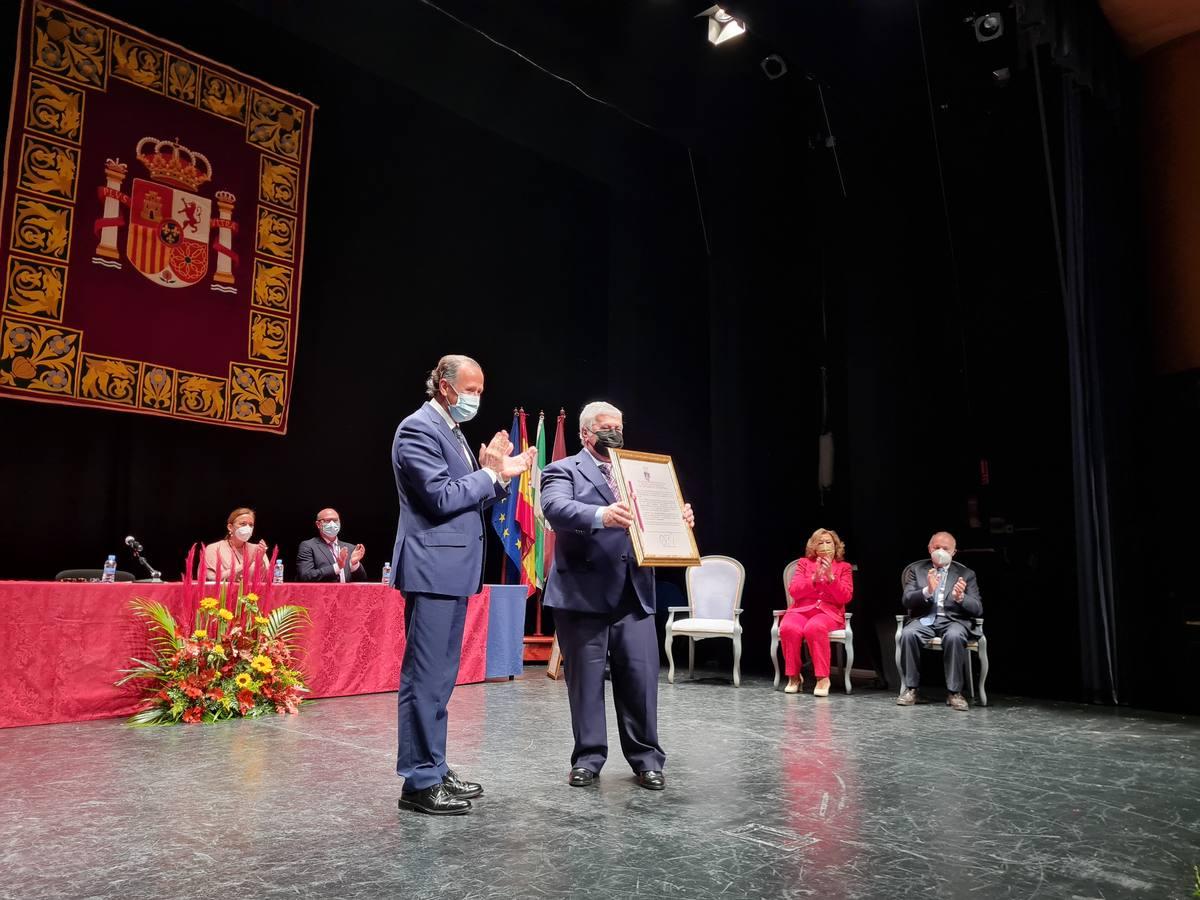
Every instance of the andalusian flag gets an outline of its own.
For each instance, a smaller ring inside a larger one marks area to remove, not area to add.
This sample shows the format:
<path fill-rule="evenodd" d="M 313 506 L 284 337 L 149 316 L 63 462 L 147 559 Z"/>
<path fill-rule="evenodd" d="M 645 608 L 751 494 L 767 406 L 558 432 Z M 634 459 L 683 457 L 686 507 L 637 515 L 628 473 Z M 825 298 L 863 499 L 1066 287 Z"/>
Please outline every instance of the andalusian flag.
<path fill-rule="evenodd" d="M 502 503 L 495 504 L 493 508 L 492 521 L 493 527 L 500 539 L 506 555 L 502 563 L 502 581 L 507 582 L 507 577 L 503 574 L 508 572 L 510 559 L 514 570 L 520 569 L 522 564 L 522 545 L 521 532 L 517 520 L 517 511 L 518 493 L 511 490 L 508 496 Z M 520 431 L 518 411 L 514 408 L 514 416 L 508 439 L 514 444 L 512 455 L 517 455 L 521 452 Z"/>
<path fill-rule="evenodd" d="M 540 411 L 536 440 L 537 455 L 531 474 L 532 492 L 536 537 L 535 556 L 535 569 L 538 587 L 543 587 L 545 582 L 545 536 L 547 528 L 541 503 L 540 488 L 541 473 L 545 466 L 545 444 L 544 411 Z"/>

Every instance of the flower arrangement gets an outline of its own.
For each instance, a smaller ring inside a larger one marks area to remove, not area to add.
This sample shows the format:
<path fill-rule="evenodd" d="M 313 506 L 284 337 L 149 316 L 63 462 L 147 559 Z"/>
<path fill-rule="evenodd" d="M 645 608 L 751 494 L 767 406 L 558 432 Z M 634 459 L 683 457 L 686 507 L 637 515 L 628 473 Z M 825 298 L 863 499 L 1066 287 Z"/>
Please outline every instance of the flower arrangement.
<path fill-rule="evenodd" d="M 146 707 L 131 717 L 130 723 L 138 726 L 209 722 L 238 717 L 256 717 L 270 713 L 296 713 L 306 686 L 296 660 L 298 634 L 308 618 L 305 608 L 291 605 L 270 606 L 271 579 L 278 548 L 272 554 L 268 565 L 245 554 L 241 578 L 235 578 L 232 569 L 224 583 L 218 570 L 215 585 L 205 585 L 203 549 L 199 544 L 189 552 L 183 579 L 184 606 L 195 613 L 191 631 L 181 627 L 164 604 L 136 598 L 130 603 L 135 614 L 147 621 L 153 660 L 132 659 L 136 667 L 124 670 L 119 685 L 134 680 L 147 680 Z M 215 588 L 216 596 L 203 596 Z"/>

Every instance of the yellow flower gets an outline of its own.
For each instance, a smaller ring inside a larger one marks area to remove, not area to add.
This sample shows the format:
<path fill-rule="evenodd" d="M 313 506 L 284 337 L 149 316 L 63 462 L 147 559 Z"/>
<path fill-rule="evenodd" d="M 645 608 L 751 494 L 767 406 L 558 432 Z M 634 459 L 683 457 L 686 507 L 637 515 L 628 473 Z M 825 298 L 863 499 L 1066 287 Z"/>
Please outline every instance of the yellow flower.
<path fill-rule="evenodd" d="M 203 629 L 198 629 L 193 633 L 193 638 L 198 640 L 207 637 L 207 631 Z"/>
<path fill-rule="evenodd" d="M 234 614 L 230 610 L 226 609 L 222 609 L 218 611 L 217 615 L 221 618 L 226 621 L 230 621 L 234 618 Z"/>
<path fill-rule="evenodd" d="M 259 596 L 254 593 L 249 593 L 244 596 L 243 600 L 248 603 L 257 604 L 259 600 Z"/>
<path fill-rule="evenodd" d="M 212 649 L 211 653 L 224 657 L 225 653 L 223 646 L 217 643 Z"/>
<path fill-rule="evenodd" d="M 252 683 L 252 678 L 247 672 L 242 672 L 236 676 L 235 681 L 238 687 L 244 689 L 248 688 Z"/>
<path fill-rule="evenodd" d="M 205 598 L 201 600 L 200 606 L 202 609 L 210 611 L 215 609 L 218 605 L 218 601 L 214 598 Z"/>
<path fill-rule="evenodd" d="M 271 620 L 267 617 L 261 616 L 255 616 L 253 621 L 257 624 L 261 626 L 265 626 L 269 624 Z"/>
<path fill-rule="evenodd" d="M 252 668 L 265 674 L 273 671 L 274 665 L 270 658 L 264 655 L 259 655 L 254 657 L 251 663 Z"/>

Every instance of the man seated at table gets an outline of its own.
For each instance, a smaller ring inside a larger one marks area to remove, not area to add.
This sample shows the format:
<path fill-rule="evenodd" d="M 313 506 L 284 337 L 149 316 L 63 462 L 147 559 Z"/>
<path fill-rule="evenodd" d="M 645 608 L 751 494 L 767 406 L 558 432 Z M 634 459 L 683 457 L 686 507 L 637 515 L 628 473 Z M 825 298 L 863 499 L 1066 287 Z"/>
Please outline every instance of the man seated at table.
<path fill-rule="evenodd" d="M 318 536 L 301 543 L 297 555 L 296 568 L 298 580 L 302 582 L 364 582 L 368 580 L 366 569 L 360 564 L 366 550 L 362 544 L 353 545 L 338 540 L 341 524 L 337 510 L 327 508 L 318 512 L 316 521 Z"/>

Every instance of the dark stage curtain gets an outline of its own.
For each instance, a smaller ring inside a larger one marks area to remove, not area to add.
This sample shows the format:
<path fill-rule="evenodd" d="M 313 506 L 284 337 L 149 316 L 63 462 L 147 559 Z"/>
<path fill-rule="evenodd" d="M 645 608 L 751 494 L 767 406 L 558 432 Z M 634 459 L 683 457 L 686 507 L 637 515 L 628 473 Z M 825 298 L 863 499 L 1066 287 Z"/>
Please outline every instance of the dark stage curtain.
<path fill-rule="evenodd" d="M 1069 376 L 1080 642 L 1081 680 L 1085 699 L 1105 704 L 1129 701 L 1122 688 L 1119 633 L 1122 588 L 1138 589 L 1122 572 L 1133 561 L 1122 555 L 1139 537 L 1119 514 L 1128 501 L 1127 463 L 1132 451 L 1129 423 L 1135 416 L 1136 372 L 1144 369 L 1144 329 L 1130 310 L 1141 306 L 1142 293 L 1134 285 L 1139 265 L 1137 252 L 1136 155 L 1121 105 L 1111 103 L 1112 95 L 1100 97 L 1079 76 L 1079 53 L 1069 54 L 1067 69 L 1044 65 L 1044 50 L 1034 49 L 1050 199 L 1054 212 L 1060 281 L 1066 328 L 1066 364 Z M 1059 31 L 1071 31 L 1060 22 Z"/>

